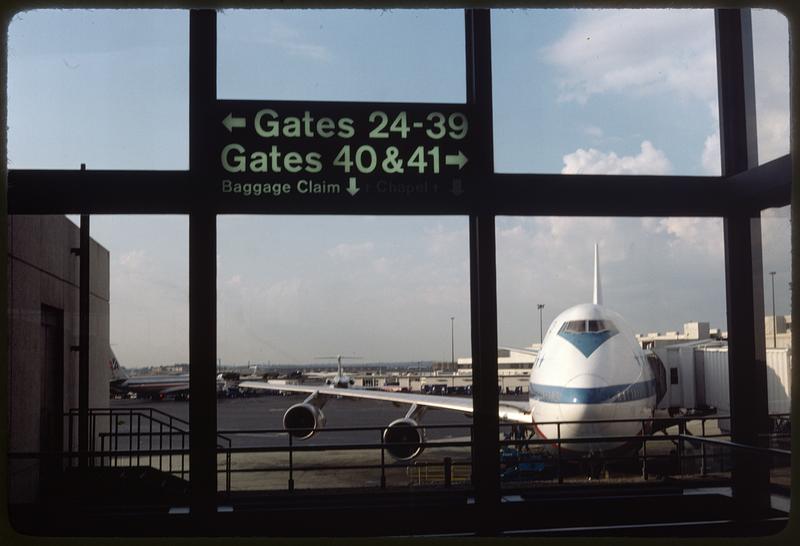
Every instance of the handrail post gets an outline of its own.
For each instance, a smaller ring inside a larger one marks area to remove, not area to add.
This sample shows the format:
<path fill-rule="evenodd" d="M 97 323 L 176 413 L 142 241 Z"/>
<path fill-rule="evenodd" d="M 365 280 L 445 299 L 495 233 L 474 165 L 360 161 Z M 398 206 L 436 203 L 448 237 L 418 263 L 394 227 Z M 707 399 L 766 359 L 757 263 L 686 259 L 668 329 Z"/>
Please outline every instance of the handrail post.
<path fill-rule="evenodd" d="M 707 476 L 706 459 L 706 451 L 705 449 L 706 443 L 704 440 L 701 444 L 701 476 Z M 706 435 L 705 426 L 706 420 L 704 417 L 701 421 L 701 434 L 704 439 Z"/>
<path fill-rule="evenodd" d="M 231 443 L 229 439 L 228 443 L 228 447 L 226 455 L 226 496 L 230 498 L 231 480 Z"/>
<path fill-rule="evenodd" d="M 386 489 L 385 459 L 385 450 L 384 437 L 385 429 L 380 429 L 380 441 L 381 463 L 381 472 L 380 485 L 381 489 Z"/>
<path fill-rule="evenodd" d="M 141 414 L 137 412 L 136 436 L 137 440 L 136 450 L 137 456 L 137 466 L 141 465 L 140 457 L 141 441 Z"/>
<path fill-rule="evenodd" d="M 127 448 L 129 463 L 129 467 L 133 466 L 132 460 L 133 458 L 132 437 L 133 439 L 133 411 L 131 408 L 129 411 L 128 430 L 127 441 L 128 445 Z"/>
<path fill-rule="evenodd" d="M 289 473 L 288 488 L 289 492 L 294 491 L 293 466 L 293 447 L 292 436 L 291 432 L 287 432 L 288 436 L 289 448 Z"/>
<path fill-rule="evenodd" d="M 74 433 L 73 426 L 73 419 L 74 413 L 71 409 L 69 413 L 68 426 L 68 449 L 69 453 L 73 453 L 73 446 L 74 448 L 73 437 Z M 70 456 L 70 467 L 74 467 L 74 457 Z"/>
<path fill-rule="evenodd" d="M 649 477 L 647 462 L 648 457 L 647 452 L 647 434 L 642 435 L 643 440 L 642 453 L 642 472 L 643 480 L 647 481 Z M 644 428 L 644 420 L 642 423 Z"/>
<path fill-rule="evenodd" d="M 561 484 L 563 483 L 562 467 L 561 434 L 560 426 L 560 422 L 556 423 L 557 427 L 557 471 L 558 483 Z"/>
<path fill-rule="evenodd" d="M 678 469 L 679 475 L 683 476 L 684 462 L 684 436 L 686 433 L 686 422 L 684 418 L 679 424 L 679 429 L 678 456 Z"/>

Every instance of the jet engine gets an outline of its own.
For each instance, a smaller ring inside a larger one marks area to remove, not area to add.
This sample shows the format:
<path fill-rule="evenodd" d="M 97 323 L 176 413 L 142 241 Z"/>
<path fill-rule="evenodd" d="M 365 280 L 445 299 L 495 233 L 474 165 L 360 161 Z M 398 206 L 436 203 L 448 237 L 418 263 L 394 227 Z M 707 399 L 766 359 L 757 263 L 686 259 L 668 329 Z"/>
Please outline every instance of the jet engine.
<path fill-rule="evenodd" d="M 284 428 L 294 437 L 300 439 L 307 439 L 314 435 L 316 432 L 324 427 L 326 420 L 322 410 L 311 403 L 304 402 L 291 406 L 285 413 L 283 419 Z"/>
<path fill-rule="evenodd" d="M 419 427 L 418 423 L 412 419 L 407 417 L 396 420 L 389 424 L 384 432 L 383 440 L 389 454 L 394 458 L 398 460 L 405 461 L 413 459 L 422 453 L 424 449 L 425 436 L 424 429 Z"/>

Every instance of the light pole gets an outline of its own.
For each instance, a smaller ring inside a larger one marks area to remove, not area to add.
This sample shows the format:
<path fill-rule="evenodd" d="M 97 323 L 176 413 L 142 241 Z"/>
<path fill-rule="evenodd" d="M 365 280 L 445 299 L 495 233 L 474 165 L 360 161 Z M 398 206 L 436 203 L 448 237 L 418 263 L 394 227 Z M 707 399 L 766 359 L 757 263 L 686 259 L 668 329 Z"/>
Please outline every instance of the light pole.
<path fill-rule="evenodd" d="M 454 354 L 454 317 L 450 317 L 451 323 L 451 365 L 453 366 L 455 365 Z"/>
<path fill-rule="evenodd" d="M 537 304 L 537 309 L 539 310 L 540 320 L 540 346 L 543 342 L 543 338 L 542 319 L 542 311 L 545 305 L 543 304 Z"/>
<path fill-rule="evenodd" d="M 775 302 L 775 297 L 774 280 L 776 272 L 774 271 L 769 272 L 771 277 L 772 291 L 772 302 L 773 324 L 773 348 L 777 348 L 776 337 L 776 325 Z"/>

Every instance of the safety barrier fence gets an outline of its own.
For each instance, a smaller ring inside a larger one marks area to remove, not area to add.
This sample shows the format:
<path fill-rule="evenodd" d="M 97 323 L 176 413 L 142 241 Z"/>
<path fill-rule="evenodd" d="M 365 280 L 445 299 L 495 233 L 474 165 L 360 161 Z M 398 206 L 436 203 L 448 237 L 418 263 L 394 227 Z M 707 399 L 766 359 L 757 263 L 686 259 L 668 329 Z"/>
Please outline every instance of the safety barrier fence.
<path fill-rule="evenodd" d="M 426 453 L 446 451 L 441 458 L 427 456 L 416 461 L 393 461 L 384 438 L 386 427 L 334 427 L 321 429 L 312 440 L 299 441 L 283 429 L 222 430 L 218 435 L 220 490 L 227 494 L 231 492 L 231 475 L 279 474 L 286 476 L 283 489 L 295 490 L 297 474 L 360 471 L 377 474 L 379 487 L 387 488 L 387 473 L 400 470 L 409 482 L 470 485 L 472 425 L 419 425 L 431 439 L 423 443 Z M 771 459 L 770 466 L 789 474 L 790 450 L 768 447 L 774 444 L 785 445 L 791 433 L 788 425 L 764 439 L 765 446 L 748 446 L 731 442 L 729 434 L 720 429 L 719 422 L 731 419 L 727 416 L 709 415 L 667 418 L 600 420 L 542 423 L 537 425 L 555 425 L 556 436 L 548 439 L 532 436 L 514 437 L 514 425 L 501 424 L 499 445 L 505 449 L 513 448 L 519 454 L 546 452 L 549 456 L 537 460 L 550 471 L 534 473 L 533 480 L 563 483 L 576 459 L 577 444 L 640 443 L 640 449 L 618 455 L 603 452 L 577 458 L 579 462 L 606 465 L 623 462 L 639 465 L 642 480 L 648 480 L 654 471 L 661 477 L 665 467 L 658 462 L 669 461 L 668 474 L 723 475 L 729 471 L 734 450 L 745 450 Z M 189 475 L 189 423 L 153 408 L 90 409 L 90 431 L 92 440 L 87 454 L 74 450 L 73 433 L 78 411 L 68 412 L 67 450 L 57 453 L 9 453 L 11 460 L 61 458 L 65 467 L 74 467 L 84 455 L 89 465 L 94 467 L 149 466 L 184 479 Z M 571 425 L 632 423 L 640 423 L 643 431 L 662 430 L 657 434 L 645 434 L 572 438 L 562 437 L 562 428 Z M 246 434 L 252 443 L 254 437 L 271 438 L 272 445 L 235 446 L 234 438 Z M 358 433 L 368 441 L 344 443 L 328 440 L 344 433 Z M 268 465 L 259 460 L 259 455 L 276 454 L 286 456 L 283 461 L 273 457 Z M 668 453 L 654 451 L 653 446 L 665 442 L 674 444 Z M 375 462 L 360 462 L 366 459 L 346 454 L 375 453 Z M 788 423 L 789 414 L 772 416 L 773 421 Z M 318 454 L 313 462 L 297 458 L 310 453 Z M 417 442 L 400 442 L 393 446 L 418 447 Z M 239 464 L 242 456 L 249 456 L 249 461 Z M 345 454 L 333 459 L 331 453 Z"/>

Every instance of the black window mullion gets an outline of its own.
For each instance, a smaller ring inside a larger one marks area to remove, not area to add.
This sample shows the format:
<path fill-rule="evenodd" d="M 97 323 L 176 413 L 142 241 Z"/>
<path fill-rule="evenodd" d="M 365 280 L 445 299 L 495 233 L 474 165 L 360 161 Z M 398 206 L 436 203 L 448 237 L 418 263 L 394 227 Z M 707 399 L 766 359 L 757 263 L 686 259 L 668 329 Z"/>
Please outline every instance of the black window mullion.
<path fill-rule="evenodd" d="M 190 427 L 190 508 L 194 529 L 200 533 L 204 530 L 213 531 L 216 512 L 217 471 L 216 456 L 216 388 L 215 373 L 216 351 L 216 216 L 211 199 L 206 194 L 208 185 L 206 179 L 211 160 L 207 142 L 209 114 L 213 109 L 216 96 L 216 12 L 212 10 L 191 10 L 190 15 L 190 151 L 189 156 L 191 181 L 197 190 L 193 195 L 189 224 L 189 278 L 190 396 L 189 405 Z"/>
<path fill-rule="evenodd" d="M 491 202 L 491 176 L 494 170 L 493 151 L 490 12 L 485 9 L 470 9 L 465 12 L 467 71 L 467 100 L 473 108 L 476 118 L 472 125 L 478 132 L 480 155 L 476 160 L 478 166 L 474 169 L 482 177 L 475 182 L 474 209 L 469 218 L 470 254 L 470 297 L 473 370 L 473 464 L 472 475 L 477 505 L 483 516 L 476 523 L 478 535 L 492 535 L 497 533 L 497 513 L 500 507 L 498 417 L 497 320 L 495 229 L 495 217 Z"/>
<path fill-rule="evenodd" d="M 768 416 L 764 322 L 763 274 L 761 246 L 760 211 L 741 204 L 724 217 L 726 288 L 728 323 L 728 359 L 732 442 L 758 446 L 763 442 L 761 434 L 768 432 Z M 718 87 L 720 110 L 720 142 L 723 176 L 733 176 L 758 166 L 753 67 L 752 35 L 749 9 L 717 9 L 715 13 L 717 49 Z M 738 518 L 745 519 L 762 517 L 770 508 L 768 460 L 736 449 L 733 454 L 734 466 L 732 472 L 733 499 Z"/>

